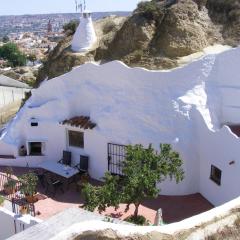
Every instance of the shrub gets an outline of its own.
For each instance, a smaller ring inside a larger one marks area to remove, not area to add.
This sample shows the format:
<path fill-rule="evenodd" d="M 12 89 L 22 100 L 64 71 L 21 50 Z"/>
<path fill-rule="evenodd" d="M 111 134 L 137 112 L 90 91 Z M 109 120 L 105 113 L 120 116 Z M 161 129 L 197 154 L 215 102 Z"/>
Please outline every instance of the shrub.
<path fill-rule="evenodd" d="M 35 173 L 30 172 L 29 173 L 23 174 L 23 175 L 19 177 L 19 180 L 22 184 L 20 189 L 21 193 L 25 195 L 26 196 L 33 196 L 36 192 L 37 185 L 38 179 L 38 178 Z"/>
<path fill-rule="evenodd" d="M 135 13 L 139 13 L 140 14 L 148 19 L 155 20 L 159 20 L 159 16 L 163 15 L 162 14 L 162 11 L 158 5 L 159 4 L 155 1 L 151 1 L 147 2 L 140 2 L 138 5 L 136 11 L 135 9 Z"/>
<path fill-rule="evenodd" d="M 137 225 L 142 225 L 140 226 L 149 225 L 149 223 L 144 216 L 140 215 L 136 216 L 136 217 L 133 215 L 130 216 L 125 219 L 125 221 L 136 224 Z"/>
<path fill-rule="evenodd" d="M 9 37 L 6 35 L 2 38 L 2 42 L 5 43 L 6 43 L 10 41 Z"/>
<path fill-rule="evenodd" d="M 26 57 L 19 49 L 16 44 L 12 43 L 7 43 L 0 47 L 0 58 L 7 60 L 12 67 L 22 66 L 26 65 Z"/>
<path fill-rule="evenodd" d="M 103 29 L 103 33 L 106 34 L 116 29 L 116 25 L 113 21 L 109 21 L 104 25 Z"/>
<path fill-rule="evenodd" d="M 76 31 L 77 28 L 79 24 L 79 21 L 77 20 L 71 20 L 70 22 L 65 24 L 63 27 L 63 29 L 65 33 L 69 33 L 69 35 L 73 35 Z"/>
<path fill-rule="evenodd" d="M 11 189 L 15 189 L 16 185 L 16 181 L 12 179 L 9 179 L 4 185 L 5 190 L 7 188 Z"/>

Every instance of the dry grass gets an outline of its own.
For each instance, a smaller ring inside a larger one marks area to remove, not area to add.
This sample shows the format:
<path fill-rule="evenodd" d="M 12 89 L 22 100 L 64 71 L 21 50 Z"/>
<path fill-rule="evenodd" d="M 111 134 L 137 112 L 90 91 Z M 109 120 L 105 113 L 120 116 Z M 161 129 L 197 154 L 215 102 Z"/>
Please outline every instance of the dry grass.
<path fill-rule="evenodd" d="M 240 240 L 240 208 L 236 208 L 232 210 L 227 214 L 225 216 L 217 217 L 211 221 L 207 222 L 188 230 L 182 231 L 174 235 L 174 239 L 179 240 L 183 240 L 194 239 L 194 237 L 198 236 L 199 238 L 196 239 L 211 240 Z M 211 231 L 216 227 L 216 231 Z M 200 237 L 202 235 L 206 237 Z"/>
<path fill-rule="evenodd" d="M 221 230 L 218 231 L 214 234 L 209 236 L 204 240 L 227 240 L 225 239 L 231 240 L 235 240 L 240 239 L 240 214 L 238 214 L 238 216 L 234 223 L 232 227 L 227 226 Z"/>
<path fill-rule="evenodd" d="M 18 111 L 21 105 L 21 101 L 17 101 L 1 108 L 0 109 L 0 128 L 5 124 L 12 118 L 13 118 Z"/>

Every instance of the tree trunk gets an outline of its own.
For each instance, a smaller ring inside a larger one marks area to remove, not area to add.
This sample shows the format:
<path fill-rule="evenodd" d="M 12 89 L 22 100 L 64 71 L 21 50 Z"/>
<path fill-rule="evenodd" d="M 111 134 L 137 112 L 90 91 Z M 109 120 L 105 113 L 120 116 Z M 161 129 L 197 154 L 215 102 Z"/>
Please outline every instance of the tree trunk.
<path fill-rule="evenodd" d="M 135 205 L 134 218 L 137 218 L 140 204 L 139 203 L 135 203 L 137 204 L 133 204 Z"/>

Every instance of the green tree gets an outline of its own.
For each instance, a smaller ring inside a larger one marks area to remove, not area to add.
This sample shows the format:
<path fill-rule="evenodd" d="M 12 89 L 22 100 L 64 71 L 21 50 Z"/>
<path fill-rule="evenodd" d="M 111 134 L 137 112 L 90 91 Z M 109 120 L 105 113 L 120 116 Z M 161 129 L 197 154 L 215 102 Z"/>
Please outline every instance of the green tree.
<path fill-rule="evenodd" d="M 89 211 L 93 211 L 97 208 L 100 213 L 106 209 L 108 207 L 113 206 L 117 209 L 121 201 L 121 197 L 118 192 L 119 188 L 119 177 L 117 176 L 113 176 L 108 172 L 106 172 L 105 176 L 103 179 L 105 184 L 102 186 L 94 186 L 90 184 L 89 183 L 85 185 L 83 189 L 83 193 L 85 201 L 85 205 L 84 208 Z"/>
<path fill-rule="evenodd" d="M 5 43 L 6 43 L 10 41 L 9 37 L 6 35 L 2 38 L 2 42 Z"/>
<path fill-rule="evenodd" d="M 26 65 L 26 57 L 19 49 L 16 44 L 12 43 L 7 43 L 0 47 L 0 58 L 1 58 L 8 61 L 9 62 L 11 66 L 15 67 L 18 66 L 22 66 Z"/>
<path fill-rule="evenodd" d="M 106 173 L 104 186 L 100 187 L 96 187 L 89 184 L 84 188 L 85 208 L 89 210 L 93 210 L 97 207 L 100 212 L 105 210 L 106 207 L 113 206 L 118 209 L 120 202 L 127 203 L 126 211 L 128 211 L 130 204 L 135 204 L 135 209 L 133 217 L 137 220 L 139 207 L 142 202 L 146 199 L 156 198 L 160 192 L 159 188 L 157 187 L 157 183 L 164 181 L 166 178 L 175 179 L 178 184 L 184 177 L 184 172 L 182 168 L 182 161 L 179 154 L 171 149 L 171 145 L 167 144 L 161 144 L 159 153 L 155 151 L 151 144 L 148 148 L 145 148 L 141 145 L 127 146 L 127 151 L 125 160 L 123 162 L 123 168 L 122 170 L 124 177 L 120 178 L 116 176 L 111 176 L 111 173 Z"/>
<path fill-rule="evenodd" d="M 184 172 L 182 168 L 182 161 L 180 157 L 179 153 L 172 150 L 171 145 L 167 144 L 160 144 L 160 153 L 156 152 L 150 144 L 146 150 L 142 145 L 128 146 L 127 149 L 126 160 L 124 161 L 123 172 L 124 176 L 122 192 L 125 202 L 128 204 L 126 210 L 129 210 L 129 205 L 133 203 L 135 207 L 134 217 L 137 218 L 140 204 L 146 199 L 156 198 L 159 195 L 160 191 L 156 184 L 163 181 L 169 176 L 172 181 L 173 177 L 176 181 L 178 183 L 183 180 L 184 176 Z"/>

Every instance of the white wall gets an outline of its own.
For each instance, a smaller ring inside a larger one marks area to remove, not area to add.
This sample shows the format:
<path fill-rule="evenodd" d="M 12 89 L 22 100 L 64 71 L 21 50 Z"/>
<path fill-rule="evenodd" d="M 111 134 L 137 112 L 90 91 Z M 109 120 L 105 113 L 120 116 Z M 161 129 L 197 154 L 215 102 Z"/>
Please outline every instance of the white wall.
<path fill-rule="evenodd" d="M 108 228 L 116 232 L 121 236 L 125 236 L 127 238 L 132 235 L 141 234 L 140 235 L 159 232 L 158 233 L 167 234 L 171 235 L 174 234 L 173 238 L 179 235 L 179 232 L 186 232 L 189 239 L 199 240 L 206 239 L 212 235 L 228 226 L 232 227 L 234 223 L 237 218 L 237 214 L 233 214 L 234 210 L 238 209 L 240 202 L 240 198 L 237 198 L 223 205 L 210 210 L 192 217 L 185 219 L 179 222 L 169 224 L 161 226 L 137 226 L 125 224 L 117 224 L 109 222 L 95 220 L 91 221 L 86 221 L 77 223 L 70 226 L 70 227 L 58 232 L 51 240 L 63 240 L 72 238 L 72 236 L 78 236 L 85 232 L 91 231 L 96 232 L 100 231 L 105 232 Z M 38 239 L 39 235 L 38 226 L 36 226 L 35 231 L 36 234 L 32 236 Z M 28 235 L 21 234 L 21 238 L 27 238 Z M 30 234 L 35 232 L 31 232 Z"/>
<path fill-rule="evenodd" d="M 0 86 L 0 108 L 12 103 L 16 101 L 18 101 L 24 98 L 25 96 L 25 92 L 31 91 L 28 89 L 18 88 L 10 87 Z"/>
<path fill-rule="evenodd" d="M 20 217 L 11 212 L 4 208 L 0 207 L 0 240 L 4 240 L 14 235 L 15 233 L 15 224 L 16 226 L 16 234 L 24 230 L 22 229 L 26 229 L 41 222 L 41 221 L 28 215 L 27 215 Z M 15 220 L 16 224 L 14 222 Z"/>
<path fill-rule="evenodd" d="M 167 181 L 160 185 L 163 194 L 174 195 L 181 195 L 200 192 L 214 204 L 218 205 L 240 194 L 240 189 L 232 186 L 238 177 L 239 151 L 239 140 L 228 131 L 219 129 L 224 122 L 239 122 L 237 93 L 240 80 L 238 76 L 240 47 L 220 54 L 206 56 L 184 67 L 168 71 L 152 71 L 136 68 L 130 68 L 117 61 L 100 66 L 93 64 L 85 64 L 62 76 L 45 82 L 36 90 L 32 91 L 32 96 L 19 112 L 14 120 L 8 127 L 0 142 L 0 154 L 7 151 L 17 156 L 19 147 L 29 141 L 44 141 L 46 145 L 45 155 L 39 158 L 35 157 L 18 158 L 14 160 L 0 160 L 1 165 L 7 164 L 22 165 L 36 166 L 41 160 L 58 161 L 62 156 L 62 151 L 67 149 L 73 152 L 73 162 L 78 163 L 80 154 L 90 155 L 90 175 L 99 180 L 107 169 L 107 143 L 130 144 L 142 143 L 146 147 L 150 142 L 157 150 L 160 143 L 170 143 L 181 155 L 184 161 L 185 178 L 183 182 L 179 184 Z M 85 135 L 85 149 L 70 148 L 67 143 L 66 129 L 78 129 L 60 125 L 59 122 L 72 117 L 82 115 L 90 116 L 91 120 L 97 124 L 96 129 L 84 131 Z M 209 180 L 210 168 L 211 163 L 223 170 L 222 183 L 220 187 Z M 30 127 L 31 118 L 35 118 L 39 123 L 39 127 Z M 237 162 L 232 167 L 227 163 L 233 159 Z M 229 111 L 235 103 L 236 111 Z"/>
<path fill-rule="evenodd" d="M 232 133 L 228 127 L 224 126 L 220 131 L 214 132 L 207 131 L 203 129 L 199 132 L 200 140 L 198 143 L 199 145 L 200 163 L 200 191 L 204 197 L 208 199 L 211 203 L 217 206 L 233 199 L 240 195 L 240 189 L 238 183 L 240 180 L 240 143 L 239 138 Z M 211 165 L 214 165 L 222 171 L 221 184 L 220 186 L 215 183 L 210 179 L 210 175 Z M 228 163 L 234 161 L 235 163 L 231 165 Z"/>

